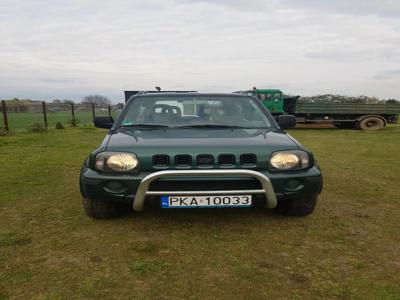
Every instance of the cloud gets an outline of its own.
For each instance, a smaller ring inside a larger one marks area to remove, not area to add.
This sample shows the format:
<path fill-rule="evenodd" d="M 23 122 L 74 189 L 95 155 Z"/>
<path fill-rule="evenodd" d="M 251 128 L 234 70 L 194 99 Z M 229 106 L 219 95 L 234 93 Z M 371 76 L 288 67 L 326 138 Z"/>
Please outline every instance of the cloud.
<path fill-rule="evenodd" d="M 374 79 L 381 80 L 390 80 L 395 79 L 400 81 L 400 69 L 394 69 L 390 70 L 385 70 L 378 73 L 374 76 Z"/>
<path fill-rule="evenodd" d="M 250 0 L 246 1 L 240 0 L 221 0 L 217 1 L 211 0 L 174 0 L 179 4 L 184 4 L 190 6 L 198 4 L 204 4 L 211 5 L 217 7 L 222 7 L 223 9 L 248 11 L 263 10 L 272 9 L 278 5 L 278 1 L 276 0 L 264 1 L 266 0 Z"/>
<path fill-rule="evenodd" d="M 371 46 L 369 49 L 353 48 L 341 48 L 337 49 L 331 48 L 326 48 L 328 49 L 312 52 L 307 52 L 303 55 L 307 58 L 318 60 L 333 61 L 350 63 L 359 62 L 371 61 L 372 60 L 377 61 L 381 61 L 400 62 L 400 49 L 392 49 L 392 47 L 375 47 Z"/>
<path fill-rule="evenodd" d="M 63 83 L 61 84 L 70 83 L 75 83 L 76 81 L 76 79 L 72 78 L 39 78 L 38 80 L 43 82 L 52 84 L 53 83 Z"/>
<path fill-rule="evenodd" d="M 116 0 L 112 1 L 78 0 L 47 1 L 43 0 L 1 0 L 0 5 L 0 98 L 23 97 L 50 99 L 59 98 L 74 98 L 78 100 L 91 93 L 102 93 L 116 101 L 122 98 L 124 89 L 152 89 L 156 84 L 165 89 L 179 88 L 206 91 L 226 91 L 243 90 L 255 85 L 261 87 L 280 87 L 293 94 L 317 94 L 323 92 L 330 92 L 350 94 L 365 94 L 379 90 L 383 96 L 400 98 L 399 89 L 393 82 L 379 79 L 382 70 L 397 70 L 400 66 L 400 18 L 393 18 L 398 12 L 398 3 L 380 2 L 380 7 L 373 1 L 323 1 L 301 0 L 297 1 L 187 0 Z M 357 10 L 356 3 L 363 6 Z"/>
<path fill-rule="evenodd" d="M 284 4 L 302 9 L 309 9 L 317 11 L 320 10 L 349 15 L 374 15 L 383 17 L 387 17 L 396 18 L 400 17 L 400 2 L 393 0 L 346 0 L 337 0 L 333 1 L 325 0 L 284 0 Z"/>

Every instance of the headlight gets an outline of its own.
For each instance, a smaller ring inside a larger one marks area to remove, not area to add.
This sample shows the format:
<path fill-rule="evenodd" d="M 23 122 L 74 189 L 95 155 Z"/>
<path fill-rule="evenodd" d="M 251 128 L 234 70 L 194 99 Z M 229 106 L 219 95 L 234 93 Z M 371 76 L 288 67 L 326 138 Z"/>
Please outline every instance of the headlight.
<path fill-rule="evenodd" d="M 308 168 L 310 164 L 309 156 L 307 152 L 300 150 L 291 150 L 287 151 L 280 151 L 272 153 L 270 160 L 270 168 L 273 170 L 296 170 Z"/>
<path fill-rule="evenodd" d="M 134 170 L 138 167 L 139 163 L 138 159 L 135 155 L 131 153 L 115 152 L 103 152 L 96 155 L 95 164 L 96 169 L 102 171 L 130 172 Z"/>

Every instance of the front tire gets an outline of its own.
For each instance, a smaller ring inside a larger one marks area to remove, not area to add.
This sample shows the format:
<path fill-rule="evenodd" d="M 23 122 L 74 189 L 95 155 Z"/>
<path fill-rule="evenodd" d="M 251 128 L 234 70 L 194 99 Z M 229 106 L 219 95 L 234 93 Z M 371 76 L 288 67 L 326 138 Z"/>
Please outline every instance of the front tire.
<path fill-rule="evenodd" d="M 89 217 L 97 219 L 108 219 L 117 217 L 122 215 L 124 211 L 124 206 L 119 203 L 115 203 L 111 201 L 107 201 L 98 199 L 90 199 L 83 197 L 83 207 L 85 212 Z"/>
<path fill-rule="evenodd" d="M 305 216 L 311 214 L 314 210 L 316 206 L 317 202 L 317 196 L 305 196 L 301 198 L 291 199 L 285 199 L 279 200 L 276 209 L 279 213 L 289 216 Z"/>

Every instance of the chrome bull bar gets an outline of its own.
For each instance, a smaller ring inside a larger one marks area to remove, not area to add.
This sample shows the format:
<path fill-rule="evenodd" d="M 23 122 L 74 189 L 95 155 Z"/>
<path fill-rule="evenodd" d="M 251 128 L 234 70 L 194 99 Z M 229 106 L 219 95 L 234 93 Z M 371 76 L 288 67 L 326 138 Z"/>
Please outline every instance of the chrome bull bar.
<path fill-rule="evenodd" d="M 214 169 L 210 170 L 165 170 L 152 173 L 142 179 L 135 196 L 133 204 L 133 209 L 136 211 L 142 211 L 144 207 L 145 196 L 156 195 L 232 195 L 255 194 L 264 194 L 266 199 L 266 208 L 274 208 L 277 204 L 277 199 L 273 187 L 269 178 L 263 174 L 254 170 L 242 169 L 231 169 L 227 170 L 219 169 Z M 247 176 L 256 179 L 260 182 L 262 189 L 234 190 L 219 190 L 197 191 L 149 191 L 150 184 L 157 179 L 169 177 L 175 177 L 178 176 L 186 176 L 201 177 L 205 176 L 214 177 L 222 176 L 233 177 Z"/>

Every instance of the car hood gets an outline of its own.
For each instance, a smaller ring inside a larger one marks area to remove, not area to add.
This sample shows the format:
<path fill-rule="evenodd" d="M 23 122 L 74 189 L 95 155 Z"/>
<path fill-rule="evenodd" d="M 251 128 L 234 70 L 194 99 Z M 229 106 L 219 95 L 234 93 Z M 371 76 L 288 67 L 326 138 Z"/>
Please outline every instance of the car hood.
<path fill-rule="evenodd" d="M 285 133 L 278 130 L 270 131 L 262 129 L 169 129 L 122 130 L 112 133 L 109 137 L 107 144 L 107 151 L 121 151 L 135 153 L 141 162 L 146 162 L 151 165 L 151 156 L 158 154 L 165 154 L 172 157 L 178 154 L 189 154 L 194 157 L 200 154 L 210 154 L 216 156 L 220 154 L 233 154 L 239 158 L 240 154 L 249 153 L 257 154 L 257 161 L 265 161 L 271 152 L 281 150 L 298 149 L 297 143 Z"/>

